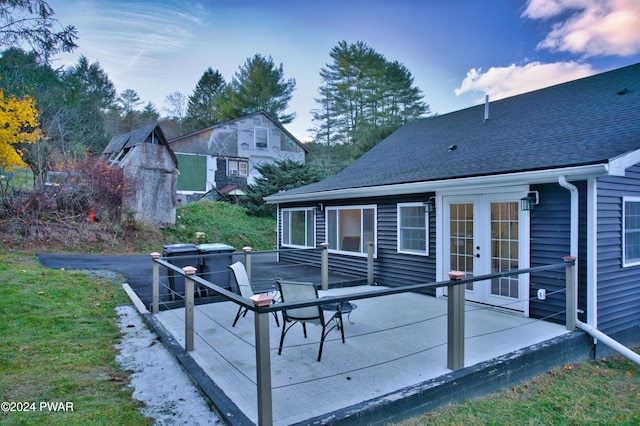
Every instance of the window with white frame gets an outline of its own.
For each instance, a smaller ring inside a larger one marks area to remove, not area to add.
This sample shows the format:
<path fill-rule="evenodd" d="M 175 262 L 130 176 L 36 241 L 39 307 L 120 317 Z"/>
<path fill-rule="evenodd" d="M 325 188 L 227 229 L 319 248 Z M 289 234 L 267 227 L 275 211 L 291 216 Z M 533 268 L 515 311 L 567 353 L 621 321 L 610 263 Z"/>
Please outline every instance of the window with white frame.
<path fill-rule="evenodd" d="M 315 247 L 315 210 L 312 208 L 303 208 L 299 209 L 282 209 L 282 245 L 286 246 L 305 247 Z"/>
<path fill-rule="evenodd" d="M 363 254 L 367 254 L 367 242 L 376 242 L 376 215 L 377 209 L 375 205 L 369 205 L 367 206 L 329 207 L 326 208 L 326 226 L 327 240 L 330 250 Z"/>
<path fill-rule="evenodd" d="M 428 236 L 428 214 L 423 203 L 403 203 L 397 205 L 397 248 L 398 252 L 405 253 L 423 255 L 429 255 L 428 249 L 429 245 Z"/>
<path fill-rule="evenodd" d="M 623 255 L 624 259 L 623 262 L 624 266 L 640 265 L 640 197 L 623 197 Z"/>
<path fill-rule="evenodd" d="M 228 160 L 227 174 L 231 176 L 247 176 L 248 172 L 248 162 L 240 160 Z"/>
<path fill-rule="evenodd" d="M 254 130 L 254 135 L 255 147 L 258 148 L 268 148 L 268 130 L 267 128 L 255 127 Z"/>

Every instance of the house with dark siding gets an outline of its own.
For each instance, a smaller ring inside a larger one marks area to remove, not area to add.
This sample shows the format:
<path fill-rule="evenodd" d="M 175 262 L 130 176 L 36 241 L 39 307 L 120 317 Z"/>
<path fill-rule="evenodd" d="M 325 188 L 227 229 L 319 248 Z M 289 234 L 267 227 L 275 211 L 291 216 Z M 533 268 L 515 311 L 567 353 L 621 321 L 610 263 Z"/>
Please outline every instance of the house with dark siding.
<path fill-rule="evenodd" d="M 406 124 L 333 178 L 266 197 L 266 201 L 278 206 L 278 245 L 280 249 L 316 247 L 328 242 L 330 268 L 345 273 L 365 275 L 367 264 L 367 243 L 373 243 L 375 282 L 388 287 L 447 280 L 447 271 L 462 271 L 468 277 L 558 263 L 567 255 L 577 256 L 579 320 L 612 336 L 630 333 L 640 342 L 640 112 L 640 63 L 604 73 Z M 497 278 L 466 286 L 466 300 L 507 309 L 528 317 L 563 323 L 565 319 L 565 273 L 552 271 Z M 306 262 L 319 259 L 319 252 L 293 250 L 280 254 L 283 260 Z M 444 288 L 432 292 L 432 296 L 446 296 Z"/>
<path fill-rule="evenodd" d="M 244 195 L 243 189 L 260 175 L 256 166 L 280 160 L 291 160 L 304 163 L 307 148 L 278 122 L 264 112 L 257 112 L 169 140 L 169 144 L 178 158 L 180 172 L 177 181 L 177 195 L 186 202 L 200 198 L 204 194 L 215 189 L 231 197 Z"/>

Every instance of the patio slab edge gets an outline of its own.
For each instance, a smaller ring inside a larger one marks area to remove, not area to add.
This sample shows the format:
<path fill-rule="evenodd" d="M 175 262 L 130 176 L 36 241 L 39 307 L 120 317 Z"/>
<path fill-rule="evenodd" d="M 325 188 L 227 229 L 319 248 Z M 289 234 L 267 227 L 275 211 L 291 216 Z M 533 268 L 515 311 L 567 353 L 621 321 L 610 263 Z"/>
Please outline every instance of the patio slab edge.
<path fill-rule="evenodd" d="M 486 395 L 490 393 L 522 382 L 564 364 L 593 358 L 594 346 L 591 337 L 581 331 L 574 331 L 563 335 L 493 359 L 429 380 L 417 385 L 399 390 L 358 404 L 307 420 L 296 425 L 344 425 L 349 424 L 386 425 L 430 412 L 439 407 Z"/>

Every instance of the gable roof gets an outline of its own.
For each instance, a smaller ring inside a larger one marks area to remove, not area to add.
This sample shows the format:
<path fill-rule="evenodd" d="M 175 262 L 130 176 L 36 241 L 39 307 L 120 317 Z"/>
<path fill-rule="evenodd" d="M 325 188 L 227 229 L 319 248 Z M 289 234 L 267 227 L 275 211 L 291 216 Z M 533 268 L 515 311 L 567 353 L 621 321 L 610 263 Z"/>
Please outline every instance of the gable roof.
<path fill-rule="evenodd" d="M 189 134 L 184 135 L 174 138 L 169 141 L 169 144 L 184 139 L 190 138 L 191 136 L 206 132 L 211 132 L 217 128 L 223 127 L 229 124 L 234 122 L 251 118 L 257 115 L 263 115 L 276 125 L 283 133 L 303 149 L 307 154 L 310 150 L 288 131 L 277 121 L 273 119 L 270 115 L 263 111 L 258 111 L 253 113 L 217 124 L 213 126 L 206 128 L 198 130 Z"/>
<path fill-rule="evenodd" d="M 122 151 L 124 149 L 133 147 L 145 143 L 154 143 L 154 140 L 157 140 L 159 145 L 163 145 L 168 151 L 176 167 L 178 166 L 178 161 L 173 151 L 170 147 L 159 125 L 157 124 L 151 124 L 141 128 L 125 133 L 114 136 L 102 153 L 102 156 L 108 156 L 114 153 Z"/>
<path fill-rule="evenodd" d="M 489 120 L 484 120 L 484 104 L 443 115 L 427 118 L 405 125 L 335 176 L 324 181 L 276 194 L 266 198 L 268 202 L 294 201 L 297 194 L 308 194 L 356 188 L 361 188 L 528 172 L 607 163 L 614 158 L 640 149 L 640 63 L 627 67 L 489 103 Z"/>

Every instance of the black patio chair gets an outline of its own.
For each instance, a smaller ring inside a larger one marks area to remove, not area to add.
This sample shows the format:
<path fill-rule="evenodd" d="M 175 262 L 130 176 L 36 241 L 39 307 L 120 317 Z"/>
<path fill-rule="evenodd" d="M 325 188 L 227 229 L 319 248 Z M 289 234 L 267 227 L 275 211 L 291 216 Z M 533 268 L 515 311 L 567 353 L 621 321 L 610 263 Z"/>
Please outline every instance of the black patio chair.
<path fill-rule="evenodd" d="M 323 345 L 326 337 L 330 331 L 337 327 L 341 330 L 342 343 L 345 343 L 344 330 L 342 322 L 342 315 L 340 311 L 326 311 L 322 309 L 320 305 L 306 307 L 289 309 L 282 310 L 283 320 L 283 324 L 278 354 L 279 356 L 282 352 L 285 336 L 289 329 L 298 322 L 302 324 L 305 339 L 307 336 L 306 327 L 306 323 L 313 323 L 322 327 L 322 331 L 317 361 L 321 360 Z M 281 281 L 277 281 L 282 301 L 286 302 L 318 299 L 318 293 L 313 283 L 307 282 Z M 287 327 L 289 322 L 292 323 Z M 334 321 L 333 325 L 329 324 Z"/>

